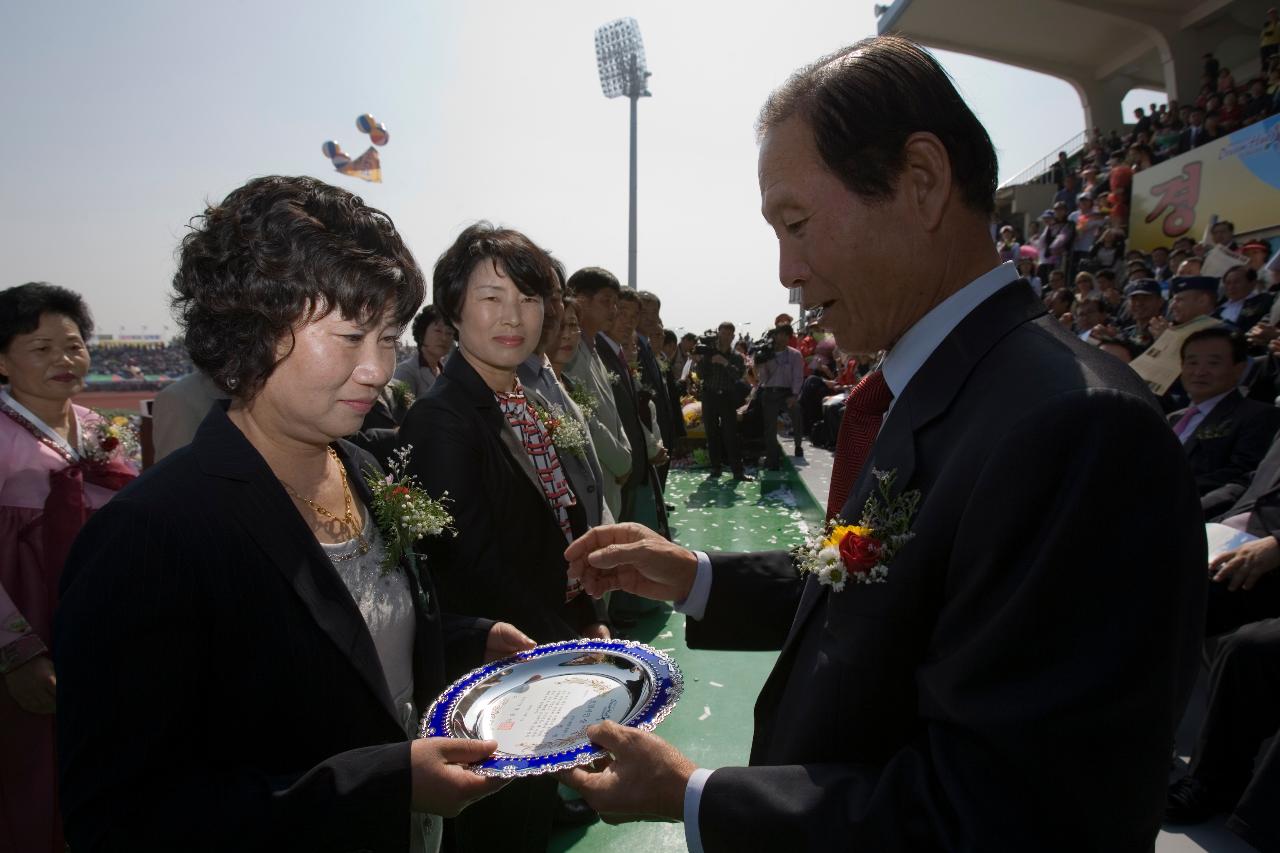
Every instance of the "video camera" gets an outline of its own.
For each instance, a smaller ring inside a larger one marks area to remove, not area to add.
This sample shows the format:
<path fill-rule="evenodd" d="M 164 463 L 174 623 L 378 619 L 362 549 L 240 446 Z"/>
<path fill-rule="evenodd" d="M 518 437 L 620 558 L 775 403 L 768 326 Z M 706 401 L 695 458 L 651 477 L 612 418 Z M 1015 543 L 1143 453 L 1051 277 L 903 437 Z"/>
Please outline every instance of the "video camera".
<path fill-rule="evenodd" d="M 773 359 L 776 354 L 774 340 L 775 330 L 770 330 L 762 335 L 759 340 L 750 346 L 749 351 L 751 357 L 755 365 L 760 365 Z"/>
<path fill-rule="evenodd" d="M 716 335 L 706 335 L 699 338 L 692 351 L 694 356 L 708 356 L 714 354 L 718 348 L 718 341 Z"/>

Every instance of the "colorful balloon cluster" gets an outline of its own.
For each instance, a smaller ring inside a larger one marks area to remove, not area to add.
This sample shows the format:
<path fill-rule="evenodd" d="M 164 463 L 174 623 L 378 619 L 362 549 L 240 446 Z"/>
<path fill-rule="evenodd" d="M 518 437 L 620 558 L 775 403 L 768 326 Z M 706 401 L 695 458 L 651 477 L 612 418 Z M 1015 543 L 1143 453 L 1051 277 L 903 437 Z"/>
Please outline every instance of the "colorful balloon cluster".
<path fill-rule="evenodd" d="M 330 140 L 323 143 L 322 149 L 324 156 L 331 160 L 335 169 L 344 174 L 373 182 L 381 182 L 380 160 L 376 149 L 371 147 L 354 160 L 344 151 L 338 142 Z M 356 126 L 361 132 L 369 135 L 372 143 L 377 146 L 385 146 L 389 141 L 389 134 L 384 123 L 378 122 L 372 114 L 365 113 L 356 118 Z"/>
<path fill-rule="evenodd" d="M 356 119 L 356 126 L 361 132 L 369 135 L 372 143 L 379 146 L 385 146 L 389 141 L 389 134 L 384 123 L 378 122 L 372 114 L 365 113 Z"/>
<path fill-rule="evenodd" d="M 335 141 L 330 140 L 323 143 L 322 150 L 324 155 L 332 161 L 335 168 L 340 168 L 349 163 L 351 158 L 344 152 L 340 144 Z"/>

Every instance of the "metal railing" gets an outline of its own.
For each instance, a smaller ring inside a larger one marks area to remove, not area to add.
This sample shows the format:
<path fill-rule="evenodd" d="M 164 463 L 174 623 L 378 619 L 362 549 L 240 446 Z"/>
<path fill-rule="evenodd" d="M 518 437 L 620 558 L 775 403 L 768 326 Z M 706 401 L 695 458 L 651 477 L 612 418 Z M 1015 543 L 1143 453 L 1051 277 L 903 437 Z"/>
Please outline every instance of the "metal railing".
<path fill-rule="evenodd" d="M 1009 179 L 1000 184 L 1001 189 L 1008 187 L 1031 183 L 1043 183 L 1048 181 L 1052 167 L 1057 161 L 1058 152 L 1064 151 L 1068 154 L 1069 160 L 1077 160 L 1087 140 L 1087 135 L 1085 131 L 1081 131 L 1065 142 L 1053 148 L 1049 154 L 1024 169 Z"/>

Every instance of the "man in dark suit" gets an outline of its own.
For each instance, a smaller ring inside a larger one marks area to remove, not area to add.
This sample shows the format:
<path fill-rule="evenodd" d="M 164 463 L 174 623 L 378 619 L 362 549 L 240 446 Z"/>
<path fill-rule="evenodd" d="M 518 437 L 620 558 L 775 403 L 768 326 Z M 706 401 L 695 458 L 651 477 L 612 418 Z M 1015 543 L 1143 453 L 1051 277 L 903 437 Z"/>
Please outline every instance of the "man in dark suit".
<path fill-rule="evenodd" d="M 1280 550 L 1280 441 L 1274 441 L 1248 485 L 1229 484 L 1220 490 L 1222 497 L 1235 499 L 1214 521 L 1242 530 L 1258 538 L 1216 557 L 1210 564 L 1211 575 L 1217 583 L 1211 584 L 1207 604 L 1205 632 L 1208 637 L 1224 634 L 1249 623 L 1280 617 Z"/>
<path fill-rule="evenodd" d="M 1247 487 L 1232 483 L 1221 490 L 1225 494 L 1234 489 L 1237 500 L 1214 521 L 1243 531 L 1256 538 L 1216 556 L 1209 564 L 1210 586 L 1205 625 L 1205 634 L 1218 640 L 1208 646 L 1211 661 L 1209 705 L 1192 756 L 1189 773 L 1169 786 L 1165 817 L 1170 824 L 1197 824 L 1217 813 L 1227 813 L 1226 826 L 1262 851 L 1280 848 L 1280 824 L 1274 804 L 1280 799 L 1280 736 L 1255 763 L 1261 743 L 1277 734 L 1280 723 L 1280 571 L 1280 446 L 1280 440 L 1272 445 Z"/>
<path fill-rule="evenodd" d="M 1194 107 L 1191 112 L 1188 126 L 1180 134 L 1176 151 L 1179 155 L 1187 152 L 1209 141 L 1209 137 L 1204 127 L 1205 111 L 1199 107 Z"/>
<path fill-rule="evenodd" d="M 1269 293 L 1255 293 L 1257 285 L 1257 272 L 1248 266 L 1241 264 L 1226 271 L 1221 279 L 1224 295 L 1213 314 L 1214 317 L 1230 324 L 1243 333 L 1248 331 L 1269 316 L 1275 297 Z"/>
<path fill-rule="evenodd" d="M 664 344 L 664 329 L 660 314 L 661 303 L 657 295 L 647 291 L 639 291 L 640 306 L 637 325 L 637 345 L 638 361 L 642 379 L 655 406 L 657 422 L 654 427 L 669 453 L 674 450 L 677 438 L 683 435 L 683 421 L 678 405 L 674 404 L 668 390 L 669 370 L 664 369 L 657 356 L 657 352 Z M 665 464 L 656 468 L 664 489 L 669 465 Z"/>
<path fill-rule="evenodd" d="M 635 292 L 626 288 L 620 288 L 618 306 L 612 326 L 597 336 L 597 350 L 604 365 L 616 378 L 611 380 L 622 426 L 632 449 L 632 473 L 622 487 L 622 508 L 618 521 L 636 521 L 637 500 L 641 490 L 651 489 L 646 439 L 642 422 L 640 392 L 627 355 L 623 347 L 627 339 L 634 336 L 639 309 L 639 301 Z"/>
<path fill-rule="evenodd" d="M 1161 821 L 1170 746 L 1197 668 L 1205 578 L 1205 543 L 1194 482 L 1155 401 L 1129 368 L 1064 331 L 1009 266 L 1001 266 L 988 235 L 997 164 L 989 138 L 933 57 L 905 39 L 882 37 L 861 42 L 797 73 L 768 99 L 759 121 L 762 210 L 780 240 L 780 275 L 848 351 L 889 350 L 882 367 L 862 380 L 845 408 L 829 506 L 849 523 L 885 509 L 878 495 L 897 507 L 911 538 L 887 540 L 893 529 L 878 521 L 834 572 L 802 576 L 789 553 L 699 556 L 631 524 L 597 529 L 569 549 L 570 571 L 594 595 L 615 587 L 679 602 L 693 647 L 782 649 L 757 703 L 750 767 L 702 770 L 656 736 L 606 723 L 589 731 L 615 758 L 604 772 L 565 774 L 608 821 L 645 815 L 684 820 L 691 850 L 1150 850 Z M 1133 514 L 1124 480 L 1144 480 L 1144 512 Z"/>
<path fill-rule="evenodd" d="M 1226 327 L 1216 327 L 1197 332 L 1188 337 L 1181 349 L 1182 368 L 1181 381 L 1190 398 L 1190 406 L 1167 415 L 1168 421 L 1183 446 L 1201 496 L 1202 509 L 1207 517 L 1215 516 L 1228 508 L 1238 495 L 1234 488 L 1246 485 L 1270 446 L 1280 424 L 1280 408 L 1243 397 L 1239 389 L 1247 363 L 1246 343 L 1242 335 Z"/>

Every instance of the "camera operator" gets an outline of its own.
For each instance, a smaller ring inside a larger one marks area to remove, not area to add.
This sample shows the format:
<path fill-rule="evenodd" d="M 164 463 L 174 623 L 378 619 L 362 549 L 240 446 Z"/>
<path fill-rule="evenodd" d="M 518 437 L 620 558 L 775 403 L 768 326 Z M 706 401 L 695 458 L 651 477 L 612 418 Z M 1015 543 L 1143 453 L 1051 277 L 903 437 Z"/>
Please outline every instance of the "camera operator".
<path fill-rule="evenodd" d="M 794 334 L 791 325 L 785 324 L 774 328 L 771 333 L 771 352 L 756 357 L 756 371 L 759 382 L 758 392 L 761 396 L 766 452 L 766 467 L 770 470 L 779 470 L 781 449 L 777 438 L 777 423 L 780 412 L 785 408 L 791 416 L 795 458 L 803 458 L 801 440 L 804 432 L 798 401 L 804 377 L 803 357 L 798 350 L 788 345 Z"/>
<path fill-rule="evenodd" d="M 713 349 L 710 340 L 704 338 L 695 348 L 695 357 L 698 361 L 703 416 L 713 477 L 719 477 L 727 460 L 735 480 L 745 480 L 737 433 L 737 408 L 742 400 L 740 384 L 745 371 L 744 359 L 733 350 L 735 325 L 727 321 L 719 325 Z"/>

